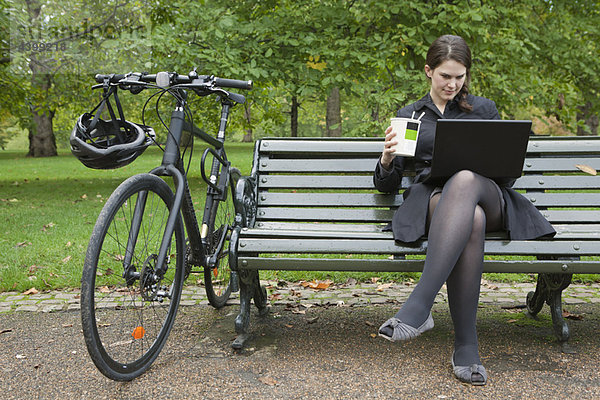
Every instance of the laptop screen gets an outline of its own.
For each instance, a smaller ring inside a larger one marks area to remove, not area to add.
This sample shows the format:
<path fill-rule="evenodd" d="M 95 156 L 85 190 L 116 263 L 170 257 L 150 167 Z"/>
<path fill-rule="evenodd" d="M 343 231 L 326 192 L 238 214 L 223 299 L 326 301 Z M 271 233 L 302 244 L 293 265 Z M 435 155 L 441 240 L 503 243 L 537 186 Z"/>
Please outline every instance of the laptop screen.
<path fill-rule="evenodd" d="M 437 122 L 433 153 L 431 173 L 431 178 L 448 178 L 460 170 L 467 169 L 489 178 L 517 178 L 521 176 L 531 128 L 531 121 L 501 120 L 439 119 Z"/>

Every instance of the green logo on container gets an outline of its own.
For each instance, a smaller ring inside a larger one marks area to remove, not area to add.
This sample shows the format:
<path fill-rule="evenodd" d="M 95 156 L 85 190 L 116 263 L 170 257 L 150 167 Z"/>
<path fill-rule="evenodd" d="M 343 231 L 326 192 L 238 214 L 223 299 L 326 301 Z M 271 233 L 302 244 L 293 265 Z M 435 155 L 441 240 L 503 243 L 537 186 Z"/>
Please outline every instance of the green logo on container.
<path fill-rule="evenodd" d="M 407 140 L 411 140 L 416 141 L 417 139 L 418 128 L 418 124 L 416 123 L 409 122 L 408 124 L 407 122 L 407 127 L 405 135 L 405 139 Z"/>

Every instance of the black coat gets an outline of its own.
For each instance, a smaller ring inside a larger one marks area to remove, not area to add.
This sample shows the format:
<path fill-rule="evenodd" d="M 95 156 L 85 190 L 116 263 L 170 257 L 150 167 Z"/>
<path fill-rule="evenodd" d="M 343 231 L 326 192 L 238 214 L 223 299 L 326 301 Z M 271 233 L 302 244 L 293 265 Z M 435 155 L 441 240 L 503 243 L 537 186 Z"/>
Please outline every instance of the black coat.
<path fill-rule="evenodd" d="M 391 224 L 395 240 L 408 243 L 418 241 L 425 233 L 429 199 L 436 185 L 428 182 L 437 119 L 501 119 L 494 102 L 486 98 L 468 95 L 467 101 L 473 106 L 472 112 L 465 112 L 460 109 L 456 100 L 450 101 L 446 106 L 445 112 L 442 114 L 433 102 L 428 93 L 422 99 L 399 110 L 396 116 L 405 117 L 418 116 L 425 112 L 421 123 L 415 157 L 416 173 L 414 182 L 403 194 L 404 201 L 394 214 Z M 526 198 L 511 188 L 515 180 L 498 182 L 505 202 L 504 218 L 504 227 L 512 240 L 528 240 L 545 236 L 552 237 L 556 233 L 552 226 Z M 397 192 L 400 185 L 405 161 L 404 157 L 396 156 L 393 161 L 391 171 L 385 170 L 379 161 L 374 174 L 374 185 L 380 191 L 388 193 Z"/>

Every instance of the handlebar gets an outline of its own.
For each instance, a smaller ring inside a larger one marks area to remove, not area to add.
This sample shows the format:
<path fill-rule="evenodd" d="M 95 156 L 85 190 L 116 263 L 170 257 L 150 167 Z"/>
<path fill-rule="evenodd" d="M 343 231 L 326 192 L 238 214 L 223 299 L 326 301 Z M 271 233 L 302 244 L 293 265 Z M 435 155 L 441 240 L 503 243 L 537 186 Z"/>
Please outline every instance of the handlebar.
<path fill-rule="evenodd" d="M 194 70 L 187 75 L 179 74 L 172 72 L 160 72 L 156 74 L 140 73 L 118 74 L 97 74 L 95 77 L 96 82 L 101 83 L 107 81 L 112 84 L 118 84 L 129 85 L 138 83 L 154 83 L 164 88 L 175 85 L 184 85 L 187 87 L 195 89 L 226 88 L 244 89 L 248 90 L 253 88 L 253 82 L 250 80 L 240 80 L 220 78 L 210 75 L 198 75 Z"/>

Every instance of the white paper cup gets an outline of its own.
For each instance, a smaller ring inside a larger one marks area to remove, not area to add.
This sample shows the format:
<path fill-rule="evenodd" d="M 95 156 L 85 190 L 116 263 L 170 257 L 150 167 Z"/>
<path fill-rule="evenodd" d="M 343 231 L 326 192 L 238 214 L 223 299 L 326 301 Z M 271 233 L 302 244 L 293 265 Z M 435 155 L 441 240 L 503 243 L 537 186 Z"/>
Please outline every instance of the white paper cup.
<path fill-rule="evenodd" d="M 392 132 L 396 133 L 395 139 L 398 143 L 392 147 L 394 155 L 414 157 L 420 128 L 421 121 L 416 119 L 408 118 L 391 118 Z"/>

